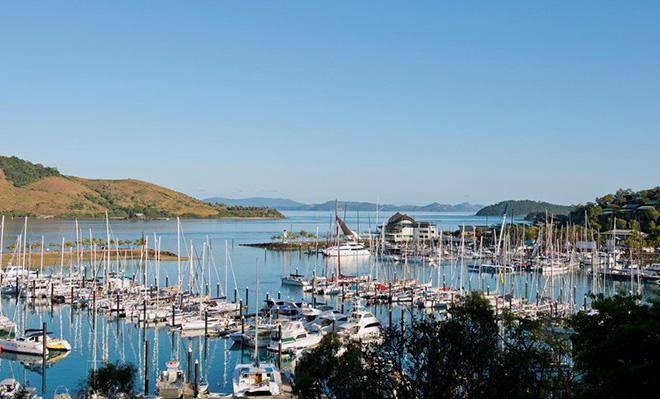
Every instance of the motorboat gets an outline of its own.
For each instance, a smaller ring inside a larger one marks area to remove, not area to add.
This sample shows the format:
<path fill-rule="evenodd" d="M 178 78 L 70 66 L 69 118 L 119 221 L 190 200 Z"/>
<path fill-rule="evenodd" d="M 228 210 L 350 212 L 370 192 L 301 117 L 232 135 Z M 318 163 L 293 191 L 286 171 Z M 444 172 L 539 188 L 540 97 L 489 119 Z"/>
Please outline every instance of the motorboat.
<path fill-rule="evenodd" d="M 356 308 L 349 316 L 347 322 L 338 327 L 338 334 L 353 340 L 366 340 L 377 339 L 381 333 L 381 324 L 377 318 L 370 312 L 362 308 Z"/>
<path fill-rule="evenodd" d="M 273 351 L 279 351 L 281 345 L 282 351 L 286 351 L 309 348 L 319 345 L 323 335 L 319 333 L 310 333 L 306 330 L 301 321 L 288 321 L 281 324 L 281 337 L 280 334 L 280 329 L 273 330 L 271 334 L 271 342 L 268 346 L 268 350 Z"/>
<path fill-rule="evenodd" d="M 291 286 L 304 288 L 310 286 L 310 282 L 306 279 L 304 275 L 296 273 L 292 273 L 287 276 L 281 277 L 281 284 Z"/>

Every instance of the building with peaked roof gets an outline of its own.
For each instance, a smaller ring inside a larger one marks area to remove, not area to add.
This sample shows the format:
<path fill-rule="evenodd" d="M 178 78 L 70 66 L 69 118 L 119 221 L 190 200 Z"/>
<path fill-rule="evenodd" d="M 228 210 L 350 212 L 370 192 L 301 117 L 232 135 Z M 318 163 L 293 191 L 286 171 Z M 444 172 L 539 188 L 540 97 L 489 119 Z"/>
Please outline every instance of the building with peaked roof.
<path fill-rule="evenodd" d="M 438 238 L 438 232 L 436 226 L 429 222 L 421 221 L 417 221 L 409 215 L 397 212 L 390 217 L 384 227 L 384 237 L 386 241 L 394 243 L 404 242 L 414 240 L 430 240 Z"/>

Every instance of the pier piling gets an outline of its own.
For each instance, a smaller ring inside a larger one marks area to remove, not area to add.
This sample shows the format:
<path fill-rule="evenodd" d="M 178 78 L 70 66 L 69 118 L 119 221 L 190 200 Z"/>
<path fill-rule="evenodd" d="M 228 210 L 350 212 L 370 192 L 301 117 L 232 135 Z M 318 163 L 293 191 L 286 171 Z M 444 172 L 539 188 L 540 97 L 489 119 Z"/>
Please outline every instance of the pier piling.
<path fill-rule="evenodd" d="M 192 374 L 191 376 L 192 370 L 192 349 L 190 348 L 188 348 L 187 357 L 187 376 L 186 380 L 189 384 L 193 384 L 191 382 Z"/>
<path fill-rule="evenodd" d="M 173 302 L 172 307 L 172 327 L 174 328 L 176 326 L 175 319 L 175 305 Z"/>
<path fill-rule="evenodd" d="M 205 310 L 204 321 L 204 327 L 205 337 L 208 337 L 208 310 Z"/>
<path fill-rule="evenodd" d="M 199 361 L 195 359 L 194 368 L 194 397 L 197 398 L 199 394 L 199 388 L 198 384 L 199 378 Z"/>
<path fill-rule="evenodd" d="M 144 392 L 145 396 L 147 396 L 149 392 L 149 341 L 145 338 L 144 345 L 144 379 Z"/>

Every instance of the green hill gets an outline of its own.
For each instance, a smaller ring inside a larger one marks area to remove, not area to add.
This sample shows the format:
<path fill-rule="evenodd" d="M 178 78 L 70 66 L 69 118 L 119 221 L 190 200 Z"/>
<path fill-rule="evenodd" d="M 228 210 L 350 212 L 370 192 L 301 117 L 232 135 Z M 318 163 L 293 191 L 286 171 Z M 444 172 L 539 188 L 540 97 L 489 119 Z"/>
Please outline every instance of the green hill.
<path fill-rule="evenodd" d="M 57 169 L 33 163 L 14 157 L 0 156 L 0 213 L 5 215 L 65 218 L 84 217 L 93 218 L 104 217 L 106 210 L 110 217 L 121 218 L 160 218 L 177 216 L 195 218 L 283 218 L 282 214 L 273 209 L 253 207 L 230 206 L 222 204 L 210 204 L 187 195 L 150 183 L 133 179 L 112 180 L 90 179 L 62 175 Z"/>
<path fill-rule="evenodd" d="M 504 208 L 508 206 L 507 214 L 517 216 L 526 216 L 530 214 L 542 213 L 547 211 L 550 214 L 567 215 L 576 207 L 572 205 L 567 206 L 538 201 L 526 200 L 508 200 L 487 206 L 478 211 L 476 215 L 479 216 L 500 216 L 504 213 Z"/>

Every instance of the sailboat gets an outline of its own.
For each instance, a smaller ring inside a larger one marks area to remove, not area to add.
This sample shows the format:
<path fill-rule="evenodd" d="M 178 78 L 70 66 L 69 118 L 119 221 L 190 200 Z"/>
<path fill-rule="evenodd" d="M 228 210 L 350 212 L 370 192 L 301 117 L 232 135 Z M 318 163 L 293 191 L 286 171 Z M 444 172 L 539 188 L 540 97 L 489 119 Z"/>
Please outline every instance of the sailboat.
<path fill-rule="evenodd" d="M 47 355 L 49 350 L 43 348 L 43 342 L 28 338 L 22 337 L 16 338 L 8 338 L 0 339 L 0 351 L 12 352 L 16 353 L 29 355 L 42 356 L 44 349 Z"/>
<path fill-rule="evenodd" d="M 275 396 L 279 395 L 281 391 L 282 379 L 279 369 L 272 363 L 263 363 L 259 362 L 258 342 L 259 333 L 258 335 L 259 308 L 258 301 L 255 301 L 256 310 L 255 325 L 256 332 L 255 337 L 255 357 L 253 363 L 237 364 L 234 370 L 233 379 L 233 397 L 270 396 Z M 256 297 L 259 298 L 259 292 L 258 263 L 256 269 Z"/>

